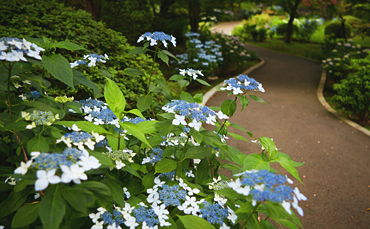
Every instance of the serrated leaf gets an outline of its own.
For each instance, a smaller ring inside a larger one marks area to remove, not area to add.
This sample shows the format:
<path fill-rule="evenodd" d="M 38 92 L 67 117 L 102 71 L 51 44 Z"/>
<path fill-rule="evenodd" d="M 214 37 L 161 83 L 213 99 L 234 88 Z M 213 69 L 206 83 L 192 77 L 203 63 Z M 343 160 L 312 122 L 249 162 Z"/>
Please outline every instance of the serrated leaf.
<path fill-rule="evenodd" d="M 253 95 L 249 95 L 252 99 L 258 102 L 265 103 L 265 101 L 261 98 L 257 96 Z"/>
<path fill-rule="evenodd" d="M 180 99 L 185 101 L 189 103 L 193 103 L 193 101 L 194 103 L 193 98 L 190 93 L 182 91 L 180 97 Z"/>
<path fill-rule="evenodd" d="M 166 63 L 167 67 L 168 65 L 169 58 L 168 55 L 165 53 L 167 52 L 163 52 L 166 50 L 162 50 L 157 53 L 159 58 L 165 63 Z"/>
<path fill-rule="evenodd" d="M 138 109 L 142 112 L 146 110 L 151 107 L 152 101 L 152 96 L 148 95 L 144 95 L 140 97 L 139 98 L 137 101 L 137 105 Z"/>
<path fill-rule="evenodd" d="M 47 111 L 51 111 L 52 113 L 57 114 L 59 113 L 58 110 L 42 102 L 34 101 L 23 101 L 22 104 L 26 106 L 37 108 L 37 110 Z"/>
<path fill-rule="evenodd" d="M 132 49 L 131 49 L 128 54 L 129 55 L 143 54 L 144 53 L 147 51 L 148 51 L 148 49 L 141 47 L 136 47 Z"/>
<path fill-rule="evenodd" d="M 185 77 L 181 75 L 177 74 L 176 74 L 172 76 L 167 80 L 175 81 L 184 80 Z"/>
<path fill-rule="evenodd" d="M 133 76 L 144 75 L 144 72 L 140 70 L 132 68 L 127 68 L 123 70 L 122 74 L 129 76 Z"/>
<path fill-rule="evenodd" d="M 299 175 L 297 171 L 293 166 L 291 163 L 291 160 L 288 159 L 284 157 L 279 157 L 276 159 L 280 164 L 280 165 L 288 171 L 292 175 L 298 180 L 302 183 L 301 178 L 300 180 Z"/>
<path fill-rule="evenodd" d="M 120 123 L 121 127 L 127 130 L 128 133 L 133 135 L 133 136 L 137 138 L 141 141 L 149 146 L 151 146 L 150 145 L 145 136 L 145 133 L 136 125 L 132 123 L 126 122 L 122 123 L 121 121 Z"/>
<path fill-rule="evenodd" d="M 188 159 L 202 159 L 206 157 L 209 157 L 212 153 L 212 149 L 207 147 L 200 146 L 196 146 L 188 149 L 185 154 L 183 159 L 181 160 Z"/>
<path fill-rule="evenodd" d="M 145 118 L 141 112 L 137 109 L 133 109 L 126 112 L 127 113 L 134 114 L 135 115 L 142 118 L 142 119 L 146 119 Z"/>
<path fill-rule="evenodd" d="M 87 202 L 86 198 L 81 189 L 78 188 L 68 187 L 69 188 L 61 189 L 61 193 L 63 197 L 74 209 L 78 211 L 86 214 L 87 206 Z"/>
<path fill-rule="evenodd" d="M 163 79 L 155 79 L 154 82 L 161 86 L 167 93 L 170 93 L 170 90 L 168 86 L 166 81 Z"/>
<path fill-rule="evenodd" d="M 94 195 L 91 196 L 98 201 L 100 206 L 105 208 L 108 209 L 112 208 L 113 198 L 109 188 L 104 184 L 100 182 L 96 181 L 85 181 L 75 187 L 81 188 L 90 192 Z"/>
<path fill-rule="evenodd" d="M 21 121 L 11 123 L 5 126 L 5 129 L 12 131 L 22 131 L 26 130 L 26 126 L 30 124 L 31 123 L 24 122 L 26 121 L 21 120 Z"/>
<path fill-rule="evenodd" d="M 237 106 L 236 102 L 234 101 L 236 100 L 225 100 L 221 105 L 221 111 L 226 115 L 230 117 L 235 113 Z"/>
<path fill-rule="evenodd" d="M 243 170 L 245 170 L 260 169 L 258 170 L 264 169 L 269 170 L 270 167 L 269 162 L 265 162 L 259 154 L 251 154 L 246 157 L 245 158 L 243 164 Z"/>
<path fill-rule="evenodd" d="M 54 43 L 54 46 L 58 48 L 61 48 L 66 49 L 71 51 L 82 50 L 86 50 L 86 49 L 79 45 L 75 44 L 71 42 L 65 41 L 59 41 L 61 42 Z"/>
<path fill-rule="evenodd" d="M 209 163 L 206 157 L 200 161 L 200 162 L 197 166 L 197 168 L 195 176 L 196 183 L 201 183 L 205 181 L 208 177 L 208 176 L 210 169 Z"/>
<path fill-rule="evenodd" d="M 126 104 L 126 101 L 122 92 L 115 82 L 107 78 L 107 81 L 104 90 L 104 95 L 105 99 L 108 104 L 109 107 L 119 120 L 122 120 L 122 115 L 124 112 Z"/>
<path fill-rule="evenodd" d="M 31 203 L 20 208 L 17 212 L 13 218 L 12 223 L 12 228 L 17 228 L 26 226 L 34 222 L 39 216 L 39 211 L 38 213 L 39 207 L 39 203 Z"/>
<path fill-rule="evenodd" d="M 240 135 L 233 133 L 228 132 L 228 136 L 229 135 L 238 140 L 241 140 L 249 142 L 246 138 Z"/>
<path fill-rule="evenodd" d="M 73 75 L 72 70 L 69 63 L 66 58 L 65 58 L 59 54 L 55 54 L 50 56 L 43 55 L 42 58 L 42 63 L 46 70 L 53 76 L 64 83 L 73 88 L 74 87 L 73 82 Z"/>
<path fill-rule="evenodd" d="M 276 147 L 272 139 L 265 137 L 260 137 L 259 139 L 262 145 L 269 154 L 272 158 L 273 157 L 272 153 L 276 150 Z"/>
<path fill-rule="evenodd" d="M 81 84 L 91 89 L 93 89 L 95 94 L 101 93 L 101 91 L 99 87 L 94 83 L 86 77 L 81 73 L 75 69 L 71 70 L 73 71 L 74 81 L 77 82 L 73 84 L 76 85 Z"/>
<path fill-rule="evenodd" d="M 185 80 L 179 80 L 178 82 L 180 86 L 180 88 L 181 88 L 185 87 L 189 85 L 189 81 Z"/>
<path fill-rule="evenodd" d="M 197 131 L 193 128 L 191 128 L 189 134 L 190 132 L 190 134 L 199 145 L 203 140 L 203 136 Z"/>
<path fill-rule="evenodd" d="M 298 227 L 292 222 L 286 219 L 280 219 L 280 222 L 285 226 L 291 229 L 298 229 Z"/>
<path fill-rule="evenodd" d="M 125 205 L 125 195 L 121 186 L 123 185 L 119 182 L 115 180 L 111 179 L 105 179 L 101 182 L 103 183 L 107 185 L 107 186 L 110 190 L 113 196 L 113 200 L 121 207 L 124 207 Z"/>
<path fill-rule="evenodd" d="M 245 132 L 251 137 L 253 137 L 253 134 L 238 124 L 236 123 L 230 123 L 230 127 L 231 126 L 237 129 L 241 130 Z"/>
<path fill-rule="evenodd" d="M 49 144 L 46 138 L 39 134 L 30 139 L 27 143 L 27 151 L 30 152 L 36 151 L 43 152 L 48 152 L 49 150 Z"/>
<path fill-rule="evenodd" d="M 197 104 L 202 104 L 203 100 L 203 94 L 202 93 L 198 93 L 194 95 L 193 98 L 194 102 L 199 103 Z"/>
<path fill-rule="evenodd" d="M 59 184 L 55 185 L 53 185 L 49 186 L 45 195 L 45 196 L 40 203 L 39 210 L 39 215 L 44 229 L 55 229 L 59 228 L 59 224 L 61 223 L 63 218 L 65 214 L 66 206 L 65 202 L 62 197 L 59 186 Z"/>
<path fill-rule="evenodd" d="M 241 111 L 248 106 L 249 102 L 248 98 L 246 96 L 242 96 L 240 99 L 240 104 L 241 102 L 242 107 Z"/>
<path fill-rule="evenodd" d="M 99 134 L 107 134 L 111 135 L 111 133 L 104 128 L 104 127 L 96 125 L 93 123 L 86 121 L 59 121 L 52 124 L 56 125 L 60 125 L 65 126 L 72 128 L 72 127 L 75 123 L 82 131 L 91 132 L 93 131 Z"/>
<path fill-rule="evenodd" d="M 177 162 L 171 159 L 169 159 L 165 158 L 158 162 L 155 166 L 155 173 L 167 173 L 172 171 L 176 169 L 178 164 Z"/>
<path fill-rule="evenodd" d="M 215 229 L 215 227 L 206 220 L 197 216 L 189 215 L 182 216 L 178 215 L 179 219 L 186 229 Z"/>
<path fill-rule="evenodd" d="M 112 159 L 105 155 L 100 152 L 92 151 L 89 152 L 90 155 L 96 157 L 94 158 L 98 159 L 101 164 L 104 165 L 111 167 L 115 167 L 115 166 L 112 161 Z M 122 139 L 121 141 L 123 141 Z"/>
<path fill-rule="evenodd" d="M 203 85 L 208 86 L 212 86 L 210 84 L 205 81 L 201 79 L 198 79 L 197 77 L 196 81 L 197 81 Z"/>
<path fill-rule="evenodd" d="M 17 210 L 23 205 L 27 198 L 33 188 L 34 187 L 30 187 L 28 188 L 23 190 L 19 192 L 14 192 L 16 191 L 11 192 L 7 197 L 7 199 L 0 203 L 0 218 L 3 218 L 8 215 L 12 213 Z"/>
<path fill-rule="evenodd" d="M 175 58 L 177 57 L 173 55 L 173 54 L 166 50 L 162 50 L 162 52 L 168 56 L 169 56 L 177 60 L 179 59 Z"/>

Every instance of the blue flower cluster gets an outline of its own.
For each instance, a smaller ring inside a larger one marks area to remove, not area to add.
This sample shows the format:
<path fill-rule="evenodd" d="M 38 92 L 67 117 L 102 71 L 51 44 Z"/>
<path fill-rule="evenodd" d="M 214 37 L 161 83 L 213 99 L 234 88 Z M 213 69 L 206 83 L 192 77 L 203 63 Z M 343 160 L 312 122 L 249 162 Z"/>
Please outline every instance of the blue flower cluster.
<path fill-rule="evenodd" d="M 50 111 L 46 111 L 34 110 L 32 114 L 31 112 L 29 119 L 27 117 L 26 120 L 29 120 L 33 122 L 37 125 L 50 125 L 58 119 L 59 119 L 59 115 L 55 115 Z"/>
<path fill-rule="evenodd" d="M 205 219 L 210 223 L 213 224 L 217 224 L 222 225 L 225 218 L 227 218 L 228 214 L 228 210 L 222 207 L 220 204 L 216 203 L 212 204 L 206 201 L 204 202 L 203 203 L 204 207 L 200 209 L 202 216 Z"/>
<path fill-rule="evenodd" d="M 95 107 L 102 108 L 107 106 L 108 105 L 103 102 L 99 100 L 95 99 L 88 98 L 90 99 L 76 101 L 80 103 L 81 103 L 82 106 L 84 106 L 88 107 L 92 109 Z"/>
<path fill-rule="evenodd" d="M 189 116 L 192 120 L 194 119 L 198 121 L 206 121 L 208 116 L 215 116 L 216 114 L 215 112 L 208 107 L 207 106 L 203 106 L 197 103 L 189 103 L 185 101 L 181 100 L 172 100 L 171 102 L 165 105 L 162 109 L 170 113 L 174 113 L 179 114 L 185 116 Z"/>
<path fill-rule="evenodd" d="M 153 32 L 155 33 L 146 32 L 140 36 L 137 42 L 138 43 L 144 40 L 145 39 L 147 39 L 147 41 L 150 41 L 150 46 L 153 46 L 158 45 L 157 41 L 161 41 L 166 48 L 168 44 L 167 41 L 171 42 L 173 45 L 174 46 L 176 47 L 176 38 L 171 35 L 166 34 L 162 32 Z"/>
<path fill-rule="evenodd" d="M 40 98 L 41 94 L 41 92 L 37 91 L 30 91 L 30 93 L 31 95 L 26 94 L 27 99 L 28 98 L 32 98 L 31 97 L 35 100 L 38 100 L 36 99 Z"/>
<path fill-rule="evenodd" d="M 265 92 L 264 88 L 263 88 L 261 83 L 257 82 L 255 79 L 251 78 L 246 75 L 242 75 L 237 76 L 237 80 L 236 78 L 230 78 L 229 80 L 225 80 L 223 85 L 224 86 L 219 89 L 224 90 L 233 91 L 234 95 L 246 93 L 244 92 L 249 91 L 258 91 Z"/>
<path fill-rule="evenodd" d="M 16 38 L 7 37 L 4 37 L 0 38 L 0 60 L 5 60 L 11 62 L 23 61 L 27 62 L 27 60 L 24 56 L 24 54 L 27 54 L 27 56 L 32 57 L 36 59 L 41 60 L 40 51 L 44 51 L 46 50 L 40 47 L 39 47 L 35 44 L 27 41 L 27 40 L 23 38 L 23 40 Z"/>
<path fill-rule="evenodd" d="M 111 225 L 115 224 L 116 226 L 116 227 L 121 224 L 125 222 L 124 221 L 122 213 L 116 209 L 113 210 L 113 216 L 109 211 L 105 211 L 102 215 L 101 213 L 100 220 L 101 218 L 104 222 L 104 225 Z"/>
<path fill-rule="evenodd" d="M 103 55 L 98 55 L 94 53 L 91 54 L 85 55 L 84 54 L 84 58 L 81 60 L 76 61 L 72 63 L 70 63 L 71 67 L 72 68 L 73 68 L 79 65 L 86 65 L 89 67 L 96 66 L 96 62 L 99 62 L 106 63 L 106 60 L 109 60 L 108 56 L 106 53 L 103 57 Z"/>
<path fill-rule="evenodd" d="M 180 206 L 181 204 L 180 200 L 185 200 L 186 198 L 186 191 L 178 186 L 179 185 L 170 186 L 166 185 L 162 185 L 162 190 L 159 190 L 159 198 L 165 205 L 166 206 Z"/>
<path fill-rule="evenodd" d="M 82 132 L 73 131 L 73 132 L 65 134 L 64 136 L 67 138 L 69 137 L 70 138 L 72 142 L 77 142 L 75 143 L 81 142 L 85 142 L 89 140 L 87 139 L 92 139 L 93 137 L 90 133 L 81 131 Z"/>
<path fill-rule="evenodd" d="M 134 216 L 135 217 L 137 222 L 140 223 L 145 222 L 147 226 L 152 227 L 153 227 L 158 224 L 159 224 L 158 216 L 157 215 L 152 208 L 148 209 L 146 207 L 142 206 L 138 207 L 140 208 L 136 208 L 133 210 Z"/>
<path fill-rule="evenodd" d="M 198 37 L 201 35 L 199 33 L 191 32 L 187 33 L 185 33 L 185 36 L 188 37 Z"/>
<path fill-rule="evenodd" d="M 151 153 L 149 157 L 143 159 L 142 164 L 148 163 L 152 163 L 152 164 L 157 162 L 161 160 L 162 160 L 162 158 L 163 150 L 159 148 L 153 148 Z"/>
<path fill-rule="evenodd" d="M 289 186 L 284 185 L 287 181 L 286 177 L 279 174 L 275 174 L 267 171 L 268 170 L 260 170 L 256 172 L 247 172 L 243 173 L 241 180 L 241 185 L 246 185 L 252 187 L 256 185 L 260 185 L 261 189 L 254 189 L 250 191 L 251 196 L 252 194 L 253 199 L 260 202 L 265 201 L 270 201 L 280 203 L 284 200 L 288 201 L 292 200 L 293 189 Z"/>
<path fill-rule="evenodd" d="M 173 180 L 173 179 L 175 176 L 175 170 L 167 173 L 163 173 L 159 174 L 158 178 L 165 177 L 169 180 Z"/>
<path fill-rule="evenodd" d="M 104 147 L 108 146 L 108 141 L 105 139 L 95 144 L 95 147 Z"/>
<path fill-rule="evenodd" d="M 74 148 L 65 148 L 65 150 L 61 153 L 46 153 L 44 152 L 39 155 L 32 164 L 32 166 L 39 170 L 44 170 L 48 171 L 53 169 L 57 169 L 62 165 L 66 165 L 69 167 L 73 164 L 77 163 L 77 162 L 82 154 L 82 152 Z"/>

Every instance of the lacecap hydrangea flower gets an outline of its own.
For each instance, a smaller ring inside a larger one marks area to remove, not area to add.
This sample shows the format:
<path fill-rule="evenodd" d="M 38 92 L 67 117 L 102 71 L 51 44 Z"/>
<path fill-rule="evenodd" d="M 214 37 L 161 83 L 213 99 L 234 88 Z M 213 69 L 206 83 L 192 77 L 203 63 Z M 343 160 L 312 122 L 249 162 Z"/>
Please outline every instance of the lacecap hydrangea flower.
<path fill-rule="evenodd" d="M 150 41 L 150 46 L 153 46 L 158 45 L 158 41 L 162 42 L 163 45 L 167 48 L 168 43 L 167 41 L 171 42 L 173 45 L 174 46 L 176 47 L 176 38 L 171 35 L 166 34 L 162 32 L 157 32 L 149 33 L 151 32 L 147 32 L 143 34 L 142 34 L 137 41 L 137 43 L 139 43 L 144 40 Z"/>
<path fill-rule="evenodd" d="M 73 68 L 79 65 L 86 65 L 89 67 L 96 66 L 96 64 L 97 62 L 106 63 L 106 60 L 109 60 L 109 58 L 107 54 L 103 55 L 98 55 L 94 53 L 86 55 L 83 56 L 85 57 L 81 60 L 76 61 L 72 63 L 70 63 L 71 67 L 72 68 Z"/>
<path fill-rule="evenodd" d="M 46 50 L 40 47 L 39 47 L 35 44 L 27 41 L 27 40 L 23 38 L 23 40 L 17 38 L 4 37 L 0 38 L 0 60 L 5 60 L 11 62 L 23 61 L 27 62 L 27 60 L 24 56 L 24 53 L 25 54 L 30 57 L 40 60 L 42 59 L 40 55 L 40 51 L 44 51 Z"/>
<path fill-rule="evenodd" d="M 197 75 L 204 76 L 201 71 L 202 70 L 196 70 L 189 68 L 188 69 L 184 70 L 186 69 L 179 69 L 180 73 L 180 75 L 185 76 L 187 75 L 193 78 L 193 80 L 197 80 L 195 79 L 199 76 Z"/>
<path fill-rule="evenodd" d="M 204 122 L 208 124 L 215 125 L 216 118 L 223 119 L 228 119 L 229 117 L 225 115 L 220 111 L 217 113 L 212 110 L 206 106 L 203 106 L 197 103 L 189 103 L 185 101 L 181 100 L 172 100 L 171 102 L 162 107 L 164 111 L 175 114 L 175 118 L 172 123 L 174 125 L 181 125 L 188 126 L 195 129 L 195 130 L 199 131 L 202 124 Z"/>
<path fill-rule="evenodd" d="M 229 80 L 225 80 L 223 85 L 224 86 L 219 89 L 223 91 L 225 90 L 232 91 L 234 95 L 243 94 L 248 91 L 256 91 L 265 92 L 264 88 L 263 88 L 261 83 L 257 82 L 255 79 L 251 78 L 246 75 L 240 75 L 236 77 L 238 78 L 230 78 Z"/>
<path fill-rule="evenodd" d="M 279 174 L 272 173 L 265 170 L 254 170 L 248 171 L 248 170 L 242 173 L 233 175 L 239 177 L 235 181 L 229 182 L 228 186 L 234 190 L 238 193 L 243 195 L 252 197 L 252 205 L 255 206 L 258 202 L 269 201 L 273 202 L 280 203 L 287 212 L 291 214 L 290 206 L 292 205 L 297 211 L 303 217 L 303 212 L 302 208 L 298 206 L 298 200 L 308 200 L 304 195 L 300 193 L 298 188 L 293 189 L 285 184 L 287 182 L 291 184 L 294 182 L 288 178 Z"/>

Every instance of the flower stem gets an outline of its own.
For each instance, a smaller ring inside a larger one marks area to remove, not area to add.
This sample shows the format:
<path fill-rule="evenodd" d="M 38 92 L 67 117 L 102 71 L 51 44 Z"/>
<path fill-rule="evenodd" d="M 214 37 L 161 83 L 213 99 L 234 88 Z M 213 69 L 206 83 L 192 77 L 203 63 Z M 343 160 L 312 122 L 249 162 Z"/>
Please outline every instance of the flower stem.
<path fill-rule="evenodd" d="M 118 149 L 117 150 L 121 149 L 120 148 L 121 132 L 121 126 L 120 124 L 118 135 Z"/>
<path fill-rule="evenodd" d="M 248 218 L 248 219 L 244 221 L 242 227 L 241 228 L 243 229 L 246 225 L 247 223 L 253 215 L 257 209 L 260 204 L 259 202 L 255 207 L 251 214 Z"/>
<path fill-rule="evenodd" d="M 15 131 L 14 130 L 14 135 L 15 135 L 18 141 L 21 146 L 22 151 L 24 156 L 25 162 L 29 162 L 28 161 L 27 155 L 25 149 L 23 145 L 21 145 L 21 141 L 19 137 Z"/>
<path fill-rule="evenodd" d="M 12 123 L 12 111 L 11 107 L 10 94 L 10 85 L 11 73 L 12 65 L 13 64 L 9 63 L 8 74 L 7 90 L 8 103 L 9 107 L 10 120 Z"/>

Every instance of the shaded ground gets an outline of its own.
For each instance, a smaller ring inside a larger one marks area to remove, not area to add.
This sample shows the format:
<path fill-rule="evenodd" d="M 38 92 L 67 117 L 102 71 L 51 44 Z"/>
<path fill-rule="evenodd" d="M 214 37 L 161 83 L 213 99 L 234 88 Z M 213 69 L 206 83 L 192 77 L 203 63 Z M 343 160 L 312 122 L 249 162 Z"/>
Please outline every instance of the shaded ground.
<path fill-rule="evenodd" d="M 370 137 L 344 123 L 322 107 L 316 96 L 316 92 L 321 74 L 321 68 L 318 63 L 302 58 L 275 52 L 247 44 L 248 48 L 256 51 L 261 58 L 265 59 L 266 64 L 249 75 L 262 83 L 267 92 L 256 94 L 265 100 L 267 104 L 263 104 L 252 101 L 246 109 L 236 114 L 230 121 L 238 123 L 253 133 L 255 138 L 264 136 L 273 138 L 277 146 L 283 152 L 291 156 L 293 160 L 307 163 L 297 169 L 305 185 L 295 182 L 301 192 L 308 197 L 307 201 L 300 204 L 306 215 L 301 218 L 304 228 L 370 228 L 370 213 L 365 210 L 370 207 Z M 257 145 L 231 139 L 227 142 L 246 154 L 259 153 L 261 149 Z M 208 106 L 219 106 L 227 97 L 227 93 L 219 92 L 208 101 Z M 214 29 L 229 34 L 237 22 L 232 22 L 219 25 Z M 246 134 L 235 130 L 235 132 L 249 138 Z"/>

